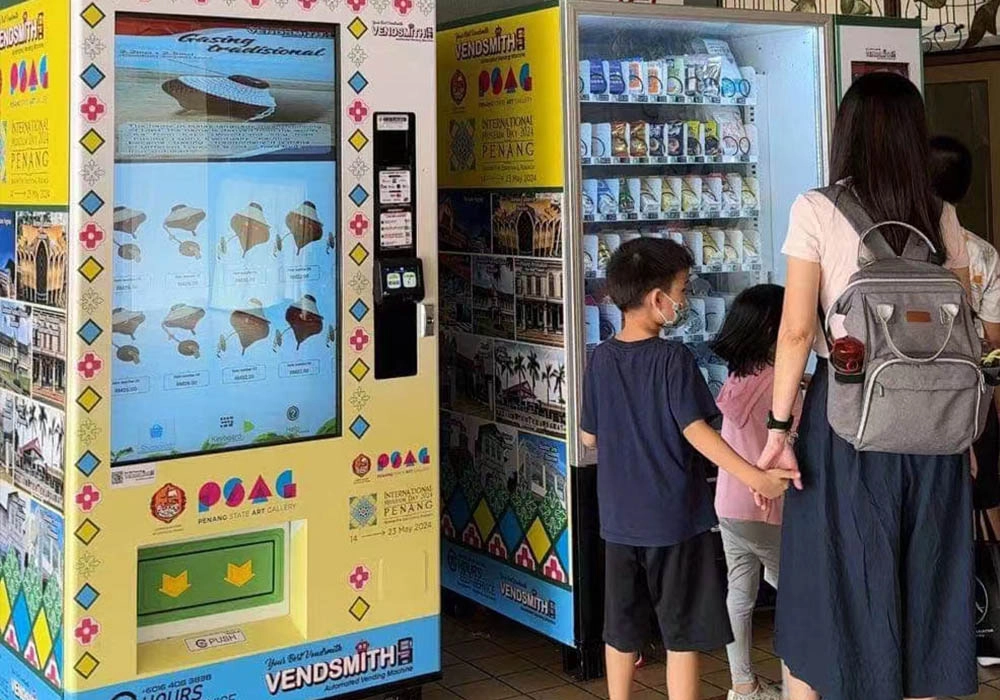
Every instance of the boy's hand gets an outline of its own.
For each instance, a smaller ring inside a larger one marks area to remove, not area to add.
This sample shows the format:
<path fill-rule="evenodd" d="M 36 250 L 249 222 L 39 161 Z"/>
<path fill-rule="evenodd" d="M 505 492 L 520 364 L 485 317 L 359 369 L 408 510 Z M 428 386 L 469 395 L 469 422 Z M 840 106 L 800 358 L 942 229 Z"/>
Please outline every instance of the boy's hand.
<path fill-rule="evenodd" d="M 760 470 L 751 485 L 754 492 L 767 499 L 774 499 L 783 495 L 788 489 L 791 481 L 800 479 L 800 472 L 776 468 L 767 470 Z"/>

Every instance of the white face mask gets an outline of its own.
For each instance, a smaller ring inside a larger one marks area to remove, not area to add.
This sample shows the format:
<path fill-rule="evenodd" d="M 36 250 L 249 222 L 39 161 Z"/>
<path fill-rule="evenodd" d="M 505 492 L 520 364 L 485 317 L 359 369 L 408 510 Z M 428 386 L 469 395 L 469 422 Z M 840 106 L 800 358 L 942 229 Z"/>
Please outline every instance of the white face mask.
<path fill-rule="evenodd" d="M 669 294 L 660 290 L 672 304 L 674 319 L 670 322 L 657 306 L 655 311 L 660 315 L 662 327 L 669 330 L 669 329 L 682 326 L 686 320 L 688 313 L 688 307 L 675 301 Z"/>

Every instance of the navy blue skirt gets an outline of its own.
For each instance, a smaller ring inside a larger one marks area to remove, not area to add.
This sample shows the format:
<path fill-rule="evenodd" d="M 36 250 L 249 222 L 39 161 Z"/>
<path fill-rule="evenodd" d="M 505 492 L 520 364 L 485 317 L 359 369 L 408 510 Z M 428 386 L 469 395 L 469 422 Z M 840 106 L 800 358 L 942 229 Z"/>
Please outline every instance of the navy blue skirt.
<path fill-rule="evenodd" d="M 937 457 L 858 452 L 833 432 L 827 418 L 828 377 L 826 363 L 821 361 L 806 397 L 796 451 L 805 487 L 803 491 L 790 490 L 785 503 L 776 623 L 776 650 L 796 677 L 808 683 L 826 700 L 887 700 L 976 694 L 978 686 L 975 654 L 973 512 L 971 481 L 967 460 L 960 456 Z"/>

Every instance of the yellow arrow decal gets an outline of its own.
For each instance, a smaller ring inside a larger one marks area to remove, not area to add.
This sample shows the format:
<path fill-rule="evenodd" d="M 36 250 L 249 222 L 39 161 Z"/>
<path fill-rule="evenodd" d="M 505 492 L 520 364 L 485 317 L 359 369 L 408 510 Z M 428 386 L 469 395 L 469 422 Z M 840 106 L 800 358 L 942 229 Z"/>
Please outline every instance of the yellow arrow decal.
<path fill-rule="evenodd" d="M 160 592 L 172 598 L 177 598 L 187 591 L 191 587 L 188 580 L 188 573 L 186 570 L 176 576 L 171 576 L 167 574 L 163 574 Z"/>
<path fill-rule="evenodd" d="M 227 564 L 227 575 L 224 580 L 228 583 L 237 587 L 242 587 L 254 578 L 253 565 L 252 559 L 241 565 L 236 565 L 231 563 Z"/>

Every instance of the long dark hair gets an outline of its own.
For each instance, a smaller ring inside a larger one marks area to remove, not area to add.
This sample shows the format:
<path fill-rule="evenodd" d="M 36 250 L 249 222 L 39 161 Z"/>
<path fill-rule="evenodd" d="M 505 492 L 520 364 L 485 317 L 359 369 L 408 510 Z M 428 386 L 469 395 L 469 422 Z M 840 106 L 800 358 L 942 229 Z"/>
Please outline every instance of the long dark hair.
<path fill-rule="evenodd" d="M 860 77 L 847 92 L 840 106 L 833 134 L 832 163 L 832 183 L 848 180 L 862 205 L 875 222 L 900 221 L 910 224 L 928 236 L 937 251 L 934 262 L 943 263 L 946 257 L 940 229 L 941 203 L 934 193 L 929 171 L 929 135 L 923 101 L 917 88 L 906 78 L 889 72 L 877 72 Z M 886 228 L 883 235 L 898 253 L 902 251 L 907 237 L 906 230 Z"/>
<path fill-rule="evenodd" d="M 723 327 L 712 345 L 712 350 L 728 364 L 730 373 L 739 378 L 756 374 L 772 362 L 774 348 L 778 337 L 785 291 L 783 287 L 771 284 L 761 284 L 746 289 L 737 296 L 727 313 Z"/>

